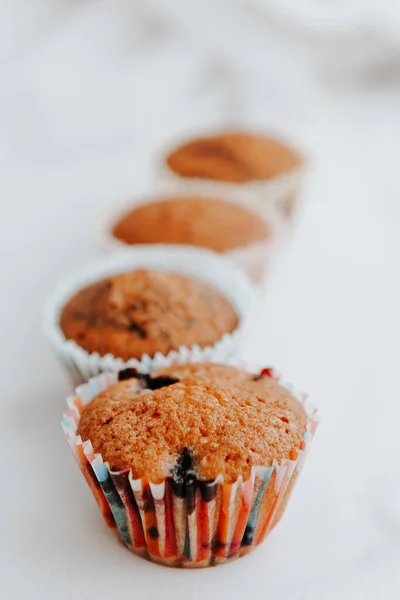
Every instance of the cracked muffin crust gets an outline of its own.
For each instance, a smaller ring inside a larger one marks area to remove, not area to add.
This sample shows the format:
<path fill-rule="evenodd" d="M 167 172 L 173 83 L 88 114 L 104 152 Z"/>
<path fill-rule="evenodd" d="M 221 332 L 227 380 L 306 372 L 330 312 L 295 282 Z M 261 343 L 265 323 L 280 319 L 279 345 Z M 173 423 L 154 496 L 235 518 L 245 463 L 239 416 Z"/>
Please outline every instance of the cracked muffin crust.
<path fill-rule="evenodd" d="M 131 469 L 134 479 L 146 475 L 156 484 L 169 476 L 178 485 L 187 471 L 202 482 L 212 480 L 221 474 L 227 482 L 236 480 L 240 474 L 247 480 L 252 466 L 268 466 L 287 458 L 292 458 L 300 444 L 307 420 L 306 413 L 298 400 L 272 377 L 255 375 L 230 367 L 204 365 L 187 365 L 159 371 L 149 376 L 140 376 L 132 370 L 121 377 L 132 376 L 98 395 L 84 410 L 79 423 L 78 434 L 85 440 L 90 440 L 95 452 L 101 453 L 103 460 L 108 462 L 112 470 Z M 149 381 L 158 379 L 157 389 L 146 389 Z"/>
<path fill-rule="evenodd" d="M 252 181 L 267 180 L 297 167 L 301 164 L 301 158 L 294 150 L 271 138 L 238 132 L 233 132 L 209 137 L 198 138 L 180 146 L 167 156 L 166 163 L 173 172 L 179 176 L 186 178 L 197 178 L 238 183 L 246 183 Z"/>
<path fill-rule="evenodd" d="M 144 353 L 152 357 L 157 351 L 165 354 L 182 346 L 191 347 L 196 344 L 202 347 L 215 344 L 225 333 L 231 333 L 238 325 L 238 318 L 232 306 L 217 290 L 200 281 L 175 273 L 153 270 L 138 270 L 134 272 L 116 275 L 90 285 L 77 292 L 65 305 L 60 315 L 60 326 L 66 338 L 74 340 L 77 344 L 89 353 L 96 352 L 102 356 L 109 353 L 121 359 L 140 358 Z"/>
<path fill-rule="evenodd" d="M 127 244 L 153 243 L 186 244 L 207 248 L 219 252 L 227 252 L 238 247 L 244 247 L 254 243 L 262 241 L 269 237 L 271 233 L 269 228 L 262 218 L 245 208 L 233 203 L 221 199 L 189 196 L 181 196 L 156 200 L 134 208 L 120 219 L 114 226 L 112 232 L 113 236 Z"/>

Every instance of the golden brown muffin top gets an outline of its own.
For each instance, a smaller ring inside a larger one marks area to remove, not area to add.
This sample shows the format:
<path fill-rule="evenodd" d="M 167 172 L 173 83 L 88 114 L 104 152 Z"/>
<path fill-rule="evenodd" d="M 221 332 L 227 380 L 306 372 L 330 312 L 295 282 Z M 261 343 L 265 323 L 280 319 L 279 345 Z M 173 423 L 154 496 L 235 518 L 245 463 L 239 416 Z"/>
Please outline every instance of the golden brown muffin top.
<path fill-rule="evenodd" d="M 239 183 L 261 180 L 266 180 L 297 167 L 301 164 L 301 158 L 294 150 L 275 140 L 263 136 L 241 133 L 226 133 L 210 137 L 198 138 L 180 146 L 168 155 L 166 161 L 171 170 L 181 177 L 190 178 L 200 178 Z"/>
<path fill-rule="evenodd" d="M 256 374 L 247 371 L 243 368 L 217 363 L 187 363 L 185 364 L 168 366 L 156 369 L 149 376 L 150 381 L 154 378 L 167 378 L 188 384 L 200 384 L 204 382 L 212 382 L 223 386 L 227 385 L 238 384 L 243 389 L 250 392 L 258 392 L 262 391 L 264 385 L 268 391 L 270 384 L 270 378 L 274 378 L 273 370 L 269 368 L 263 370 L 262 373 L 268 373 L 268 375 Z"/>
<path fill-rule="evenodd" d="M 189 363 L 173 365 L 156 369 L 149 375 L 150 379 L 165 376 L 175 379 L 180 382 L 192 384 L 212 381 L 214 383 L 241 383 L 254 381 L 255 375 L 241 368 L 219 363 L 207 363 Z"/>
<path fill-rule="evenodd" d="M 224 200 L 199 197 L 172 197 L 167 199 L 150 202 L 132 209 L 117 222 L 112 231 L 113 235 L 127 244 L 148 243 L 187 244 L 211 249 L 218 252 L 224 252 L 259 241 L 266 239 L 269 235 L 269 228 L 263 220 L 252 212 L 236 204 Z"/>
<path fill-rule="evenodd" d="M 140 358 L 144 353 L 153 356 L 157 351 L 165 354 L 182 346 L 191 347 L 196 344 L 202 347 L 213 345 L 226 333 L 230 333 L 238 326 L 238 317 L 229 302 L 215 289 L 202 282 L 179 274 L 153 270 L 138 270 L 133 272 L 114 276 L 87 286 L 74 295 L 66 304 L 61 313 L 60 326 L 66 338 L 71 339 L 88 352 L 96 352 L 103 356 L 108 353 L 126 360 L 133 358 Z"/>
<path fill-rule="evenodd" d="M 198 480 L 212 480 L 220 474 L 228 481 L 235 481 L 240 474 L 247 480 L 252 466 L 270 466 L 274 460 L 280 461 L 291 457 L 300 444 L 307 420 L 303 407 L 290 392 L 281 386 L 272 378 L 266 377 L 258 380 L 249 374 L 254 390 L 250 391 L 241 383 L 242 373 L 238 373 L 238 380 L 234 382 L 233 372 L 231 382 L 212 382 L 215 370 L 210 366 L 210 381 L 178 382 L 138 395 L 136 380 L 123 381 L 100 394 L 83 411 L 78 430 L 83 440 L 90 440 L 95 452 L 101 453 L 103 460 L 108 462 L 113 470 L 131 469 L 134 479 L 147 475 L 156 484 L 172 474 L 184 451 L 192 457 L 194 471 Z"/>

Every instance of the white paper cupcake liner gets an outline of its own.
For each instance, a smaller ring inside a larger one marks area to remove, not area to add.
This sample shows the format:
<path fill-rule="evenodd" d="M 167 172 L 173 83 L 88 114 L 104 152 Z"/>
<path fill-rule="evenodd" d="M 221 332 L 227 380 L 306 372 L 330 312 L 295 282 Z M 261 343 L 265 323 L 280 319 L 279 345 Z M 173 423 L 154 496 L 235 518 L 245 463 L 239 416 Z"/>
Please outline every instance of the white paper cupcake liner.
<path fill-rule="evenodd" d="M 82 410 L 97 394 L 116 383 L 118 379 L 116 372 L 98 376 L 76 389 L 76 394 L 68 399 L 68 409 L 63 416 L 62 425 L 67 441 L 86 480 L 91 489 L 106 523 L 130 550 L 146 558 L 169 566 L 202 567 L 220 564 L 243 555 L 262 542 L 265 537 L 281 518 L 296 480 L 301 471 L 319 421 L 317 410 L 308 403 L 305 394 L 294 393 L 292 384 L 279 381 L 292 392 L 304 406 L 308 419 L 301 443 L 291 457 L 267 466 L 252 466 L 250 477 L 245 481 L 241 476 L 233 483 L 224 482 L 221 475 L 211 482 L 201 482 L 197 480 L 185 488 L 183 494 L 168 477 L 161 483 L 153 484 L 147 476 L 134 480 L 130 471 L 112 471 L 108 463 L 103 461 L 101 455 L 94 453 L 90 440 L 83 440 L 76 434 Z"/>
<path fill-rule="evenodd" d="M 179 192 L 194 195 L 199 194 L 222 198 L 226 198 L 238 203 L 268 219 L 272 209 L 276 209 L 285 223 L 289 219 L 295 208 L 304 180 L 307 169 L 307 160 L 302 154 L 302 163 L 297 167 L 266 180 L 241 183 L 228 182 L 196 177 L 182 177 L 175 173 L 166 162 L 166 157 L 175 149 L 191 139 L 187 136 L 179 137 L 159 152 L 156 161 L 156 168 L 155 175 L 157 183 L 168 193 L 174 193 Z M 192 138 L 200 137 L 198 131 Z M 201 134 L 207 137 L 207 132 Z M 285 230 L 281 228 L 281 233 Z"/>
<path fill-rule="evenodd" d="M 84 381 L 102 372 L 117 371 L 129 366 L 146 371 L 162 366 L 167 362 L 208 360 L 223 361 L 233 355 L 238 355 L 257 309 L 258 293 L 243 272 L 227 259 L 213 252 L 188 246 L 158 245 L 138 245 L 123 252 L 118 252 L 89 264 L 72 276 L 64 280 L 57 288 L 44 307 L 43 316 L 43 330 L 54 351 L 68 371 L 74 384 Z M 195 344 L 191 349 L 183 346 L 165 355 L 157 353 L 152 357 L 145 354 L 139 360 L 135 358 L 125 361 L 110 354 L 101 357 L 98 353 L 88 353 L 74 341 L 66 339 L 59 325 L 60 314 L 65 304 L 77 291 L 90 284 L 110 276 L 143 268 L 164 270 L 182 274 L 202 281 L 214 287 L 231 303 L 239 318 L 239 325 L 232 333 L 226 334 L 212 346 L 201 348 Z"/>
<path fill-rule="evenodd" d="M 239 246 L 229 251 L 225 251 L 222 255 L 236 264 L 247 273 L 251 280 L 258 284 L 262 284 L 268 275 L 269 269 L 273 263 L 278 243 L 284 226 L 284 222 L 279 211 L 272 206 L 266 206 L 261 216 L 257 211 L 258 216 L 264 220 L 268 226 L 269 234 L 266 239 L 244 246 Z M 116 211 L 114 207 L 106 213 L 100 226 L 98 238 L 101 248 L 109 251 L 133 248 L 137 246 L 127 244 L 112 235 L 113 226 L 126 214 L 135 208 L 150 203 L 155 200 L 160 201 L 167 201 L 172 197 L 185 195 L 181 190 L 175 189 L 175 195 L 161 188 L 146 197 L 125 204 Z M 217 198 L 217 195 L 208 196 L 198 190 L 195 196 Z M 231 201 L 229 196 L 218 196 L 227 201 Z M 252 211 L 252 206 L 246 208 Z"/>

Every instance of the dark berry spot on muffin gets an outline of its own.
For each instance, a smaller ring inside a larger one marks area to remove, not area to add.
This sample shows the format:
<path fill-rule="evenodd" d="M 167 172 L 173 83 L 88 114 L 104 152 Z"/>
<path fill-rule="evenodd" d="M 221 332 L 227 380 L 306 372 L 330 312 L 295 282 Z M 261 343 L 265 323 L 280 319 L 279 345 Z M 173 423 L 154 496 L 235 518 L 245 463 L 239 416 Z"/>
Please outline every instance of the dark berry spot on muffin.
<path fill-rule="evenodd" d="M 121 381 L 128 380 L 126 379 L 136 378 L 140 379 L 142 377 L 141 376 L 136 369 L 132 368 L 127 368 L 120 371 L 119 370 L 118 376 L 118 380 Z"/>
<path fill-rule="evenodd" d="M 168 376 L 163 376 L 153 377 L 153 378 L 148 376 L 146 382 L 146 387 L 151 390 L 154 390 L 174 384 L 179 382 L 179 380 L 175 378 Z"/>
<path fill-rule="evenodd" d="M 142 385 L 143 388 L 150 390 L 156 390 L 173 384 L 178 382 L 179 380 L 175 378 L 169 376 L 163 375 L 155 377 L 151 377 L 149 374 L 145 374 L 139 373 L 136 369 L 132 368 L 127 368 L 122 370 L 118 374 L 118 380 L 122 381 L 134 378 L 138 380 Z"/>
<path fill-rule="evenodd" d="M 280 419 L 282 422 L 289 423 L 289 421 L 286 417 L 282 416 L 284 417 L 280 417 Z"/>
<path fill-rule="evenodd" d="M 185 447 L 181 452 L 180 456 L 177 463 L 172 472 L 173 480 L 177 483 L 183 484 L 189 471 L 193 468 L 193 453 L 189 449 Z"/>
<path fill-rule="evenodd" d="M 273 377 L 273 369 L 271 368 L 263 368 L 260 373 L 254 377 L 254 381 L 258 381 L 265 377 Z"/>
<path fill-rule="evenodd" d="M 196 487 L 196 477 L 193 471 L 193 455 L 192 451 L 185 447 L 182 451 L 176 464 L 172 471 L 172 484 L 174 491 L 179 497 L 187 497 L 188 511 L 193 500 L 194 503 L 194 495 Z"/>
<path fill-rule="evenodd" d="M 147 336 L 147 331 L 136 322 L 132 320 L 127 328 L 128 331 L 132 332 L 136 332 L 141 339 L 145 339 Z"/>

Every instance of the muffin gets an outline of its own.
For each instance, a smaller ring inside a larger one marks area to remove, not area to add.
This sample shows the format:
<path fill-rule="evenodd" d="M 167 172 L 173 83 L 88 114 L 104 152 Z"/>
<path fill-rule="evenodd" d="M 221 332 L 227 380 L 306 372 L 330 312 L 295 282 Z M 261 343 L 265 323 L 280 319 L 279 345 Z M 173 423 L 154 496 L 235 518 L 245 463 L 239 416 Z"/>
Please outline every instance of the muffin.
<path fill-rule="evenodd" d="M 45 304 L 43 312 L 43 330 L 54 352 L 68 372 L 74 386 L 104 372 L 119 371 L 128 365 L 145 372 L 173 362 L 225 361 L 240 352 L 244 341 L 252 326 L 259 294 L 244 273 L 222 255 L 206 249 L 170 244 L 138 244 L 127 250 L 112 253 L 88 264 L 60 282 Z"/>
<path fill-rule="evenodd" d="M 109 525 L 130 550 L 154 561 L 171 566 L 200 567 L 215 565 L 243 555 L 260 543 L 281 517 L 316 427 L 315 418 L 291 392 L 280 384 L 269 368 L 257 374 L 224 365 L 206 364 L 184 364 L 160 369 L 150 374 L 140 374 L 133 369 L 126 369 L 119 374 L 100 375 L 81 388 L 62 419 L 67 439 Z"/>
<path fill-rule="evenodd" d="M 282 142 L 266 135 L 242 131 L 242 132 L 227 131 L 206 136 L 200 136 L 177 144 L 164 154 L 161 170 L 161 181 L 183 185 L 192 192 L 213 193 L 226 198 L 235 198 L 245 206 L 253 209 L 265 216 L 267 210 L 273 206 L 277 207 L 284 218 L 291 215 L 295 207 L 301 184 L 302 173 L 304 169 L 304 159 L 297 150 Z"/>
<path fill-rule="evenodd" d="M 244 133 L 224 133 L 211 137 L 204 137 L 192 140 L 178 147 L 167 156 L 166 161 L 169 168 L 177 175 L 184 178 L 196 178 L 237 183 L 246 183 L 254 181 L 264 181 L 275 177 L 300 166 L 301 159 L 297 152 L 281 143 L 268 137 Z"/>
<path fill-rule="evenodd" d="M 274 219 L 267 221 L 258 214 L 239 204 L 226 200 L 202 196 L 176 195 L 151 199 L 133 207 L 122 215 L 113 225 L 110 232 L 113 241 L 126 245 L 163 243 L 168 244 L 182 244 L 205 248 L 224 254 L 243 268 L 254 281 L 261 282 L 266 272 L 269 257 L 273 250 L 276 235 Z"/>
<path fill-rule="evenodd" d="M 132 358 L 139 359 L 145 354 L 153 358 L 157 351 L 165 355 L 184 346 L 189 348 L 197 344 L 201 348 L 214 345 L 225 334 L 231 333 L 238 325 L 238 317 L 230 303 L 215 289 L 203 282 L 176 273 L 154 270 L 142 269 L 127 273 L 119 274 L 91 284 L 78 291 L 65 305 L 60 316 L 60 327 L 66 339 L 72 340 L 87 352 L 102 355 L 110 354 L 125 361 Z"/>
<path fill-rule="evenodd" d="M 223 200 L 203 197 L 189 197 L 181 196 L 155 200 L 135 207 L 121 218 L 113 227 L 113 235 L 126 244 L 155 243 L 187 244 L 207 248 L 221 253 L 266 240 L 271 233 L 267 224 L 258 216 L 245 208 Z"/>

